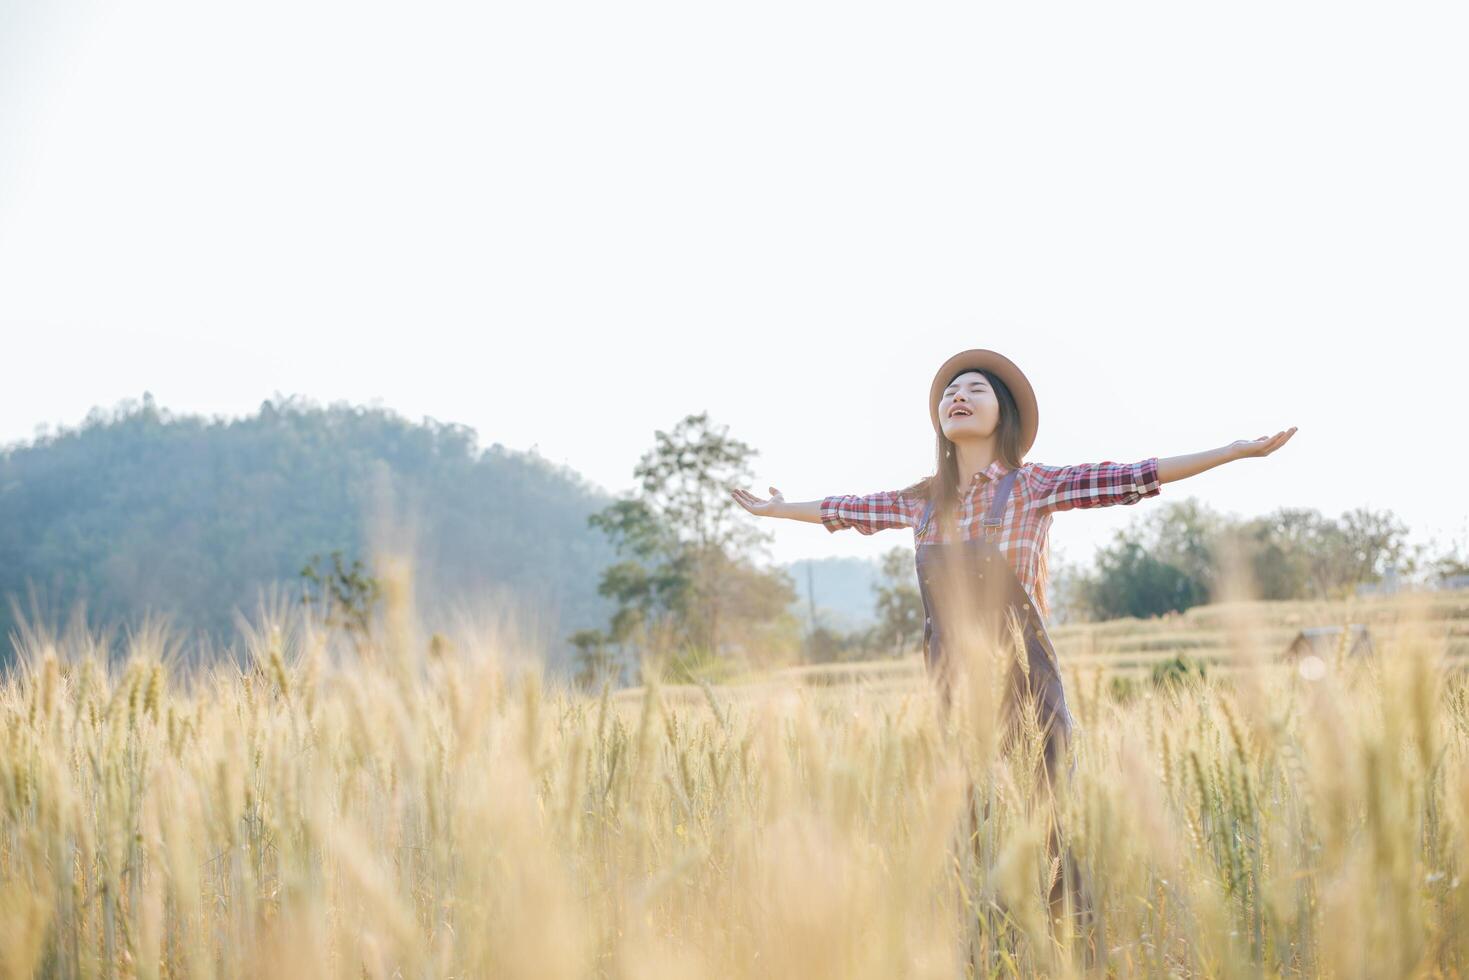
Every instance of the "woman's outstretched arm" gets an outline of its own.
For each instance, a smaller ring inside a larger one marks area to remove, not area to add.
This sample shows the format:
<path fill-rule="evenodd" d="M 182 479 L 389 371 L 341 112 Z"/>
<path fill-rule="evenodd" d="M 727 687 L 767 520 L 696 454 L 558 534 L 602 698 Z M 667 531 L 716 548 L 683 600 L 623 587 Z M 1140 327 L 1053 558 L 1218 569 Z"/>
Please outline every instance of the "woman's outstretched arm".
<path fill-rule="evenodd" d="M 1026 464 L 1024 471 L 1034 508 L 1043 513 L 1134 504 L 1143 499 L 1158 496 L 1163 484 L 1180 480 L 1233 460 L 1267 455 L 1285 443 L 1297 430 L 1293 427 L 1270 437 L 1237 441 L 1227 446 L 1192 454 L 1162 458 L 1154 456 L 1133 463 L 1105 462 L 1053 466 L 1037 463 Z"/>
<path fill-rule="evenodd" d="M 822 524 L 832 532 L 852 527 L 863 534 L 871 534 L 884 529 L 911 527 L 915 525 L 923 508 L 923 499 L 904 491 L 885 491 L 864 495 L 832 495 L 817 501 L 787 502 L 776 488 L 770 487 L 771 499 L 763 500 L 742 489 L 731 489 L 731 494 L 740 505 L 755 516 L 771 516 Z"/>
<path fill-rule="evenodd" d="M 1239 440 L 1226 446 L 1191 454 L 1162 458 L 1157 461 L 1158 483 L 1168 483 L 1190 477 L 1227 462 L 1246 458 L 1266 456 L 1285 444 L 1297 430 L 1297 426 L 1293 426 L 1272 436 L 1262 436 L 1254 440 Z"/>
<path fill-rule="evenodd" d="M 770 499 L 764 500 L 755 496 L 742 488 L 732 489 L 731 494 L 737 502 L 749 512 L 757 516 L 782 518 L 815 523 L 822 523 L 821 507 L 822 501 L 793 502 L 785 500 L 780 492 L 772 486 L 767 489 L 772 495 Z"/>

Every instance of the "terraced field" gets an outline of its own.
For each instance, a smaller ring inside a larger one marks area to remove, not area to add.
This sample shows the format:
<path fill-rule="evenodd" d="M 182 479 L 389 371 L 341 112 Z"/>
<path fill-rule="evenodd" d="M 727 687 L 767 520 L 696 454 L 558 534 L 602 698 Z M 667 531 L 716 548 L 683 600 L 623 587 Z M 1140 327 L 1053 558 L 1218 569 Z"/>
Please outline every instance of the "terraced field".
<path fill-rule="evenodd" d="M 1446 662 L 1452 670 L 1469 666 L 1469 589 L 1326 601 L 1261 601 L 1206 605 L 1162 617 L 1055 626 L 1049 629 L 1069 685 L 1094 683 L 1096 676 L 1146 678 L 1156 666 L 1180 656 L 1195 661 L 1211 672 L 1230 672 L 1246 658 L 1251 664 L 1288 666 L 1291 645 L 1303 630 L 1362 624 L 1371 640 L 1380 647 L 1404 621 L 1429 628 L 1443 638 Z M 922 675 L 922 657 L 914 652 L 900 658 L 798 666 L 770 672 L 753 673 L 719 686 L 723 692 L 765 693 L 789 685 L 824 687 L 854 684 L 869 690 L 900 690 L 913 686 Z M 665 685 L 660 690 L 672 700 L 703 700 L 702 687 L 690 685 Z M 1342 654 L 1335 640 L 1327 640 L 1323 660 Z M 639 699 L 641 687 L 619 692 L 620 699 Z"/>

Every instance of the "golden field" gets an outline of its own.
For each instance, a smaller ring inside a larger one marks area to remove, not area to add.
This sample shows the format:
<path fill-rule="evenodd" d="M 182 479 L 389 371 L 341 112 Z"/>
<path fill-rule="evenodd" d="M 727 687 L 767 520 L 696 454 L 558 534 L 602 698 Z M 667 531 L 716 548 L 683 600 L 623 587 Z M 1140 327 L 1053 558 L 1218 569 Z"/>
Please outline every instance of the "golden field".
<path fill-rule="evenodd" d="M 1056 628 L 1077 734 L 1074 774 L 1055 808 L 1093 896 L 1096 924 L 1088 936 L 1048 916 L 1045 808 L 1024 791 L 1015 756 L 998 754 L 991 691 L 979 671 L 953 717 L 941 718 L 915 660 L 788 670 L 725 686 L 578 694 L 547 682 L 493 629 L 426 640 L 403 589 L 392 589 L 377 642 L 355 651 L 294 615 L 264 615 L 243 637 L 244 663 L 185 670 L 165 631 L 142 629 L 108 660 L 86 631 L 30 636 L 0 698 L 0 977 L 570 977 L 1341 976 L 1463 975 L 1469 964 L 1469 689 L 1457 665 L 1469 636 L 1469 595 L 1449 593 L 1327 604 L 1237 603 L 1161 620 Z M 1375 656 L 1328 655 L 1308 669 L 1277 656 L 1298 627 L 1368 622 Z M 1155 688 L 1141 671 L 1178 651 L 1208 661 L 1208 677 Z M 1123 673 L 1142 678 L 1129 696 L 1110 682 Z"/>

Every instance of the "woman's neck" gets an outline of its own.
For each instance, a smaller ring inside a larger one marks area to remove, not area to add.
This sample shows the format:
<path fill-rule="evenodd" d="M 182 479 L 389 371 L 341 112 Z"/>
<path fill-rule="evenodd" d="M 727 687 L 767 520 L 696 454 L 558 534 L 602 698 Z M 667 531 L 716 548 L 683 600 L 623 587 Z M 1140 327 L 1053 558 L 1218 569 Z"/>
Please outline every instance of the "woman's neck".
<path fill-rule="evenodd" d="M 981 440 L 966 440 L 954 443 L 957 456 L 958 472 L 961 488 L 966 487 L 973 481 L 975 474 L 983 472 L 997 457 L 993 437 Z"/>

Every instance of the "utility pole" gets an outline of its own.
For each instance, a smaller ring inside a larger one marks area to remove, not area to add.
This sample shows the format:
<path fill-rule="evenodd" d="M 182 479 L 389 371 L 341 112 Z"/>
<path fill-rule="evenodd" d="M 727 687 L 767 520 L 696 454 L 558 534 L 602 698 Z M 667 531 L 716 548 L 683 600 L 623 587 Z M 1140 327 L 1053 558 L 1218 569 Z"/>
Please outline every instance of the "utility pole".
<path fill-rule="evenodd" d="M 814 567 L 812 562 L 808 559 L 807 566 L 808 605 L 809 610 L 808 643 L 807 652 L 809 661 L 810 655 L 814 648 L 814 636 L 816 628 L 816 608 L 814 600 Z"/>

